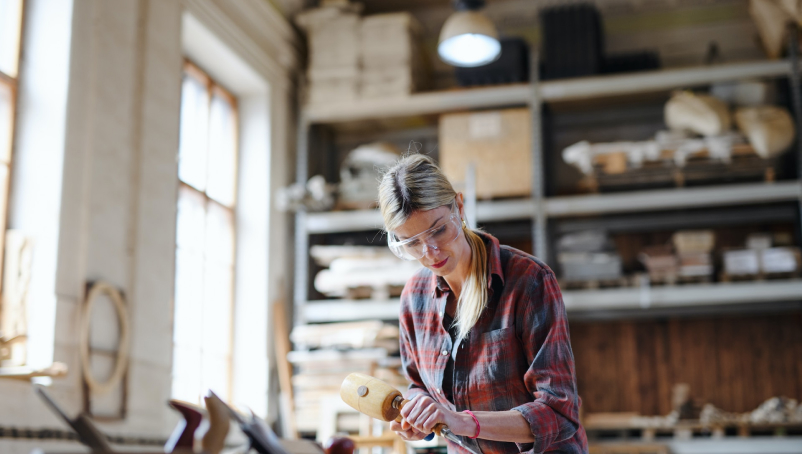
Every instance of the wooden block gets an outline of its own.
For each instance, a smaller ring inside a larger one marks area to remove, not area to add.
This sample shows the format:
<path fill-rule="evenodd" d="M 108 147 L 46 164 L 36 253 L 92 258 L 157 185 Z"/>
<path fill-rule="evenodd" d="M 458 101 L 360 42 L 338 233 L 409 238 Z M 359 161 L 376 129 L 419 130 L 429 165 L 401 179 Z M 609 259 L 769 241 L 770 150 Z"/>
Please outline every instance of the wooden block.
<path fill-rule="evenodd" d="M 497 197 L 526 196 L 531 194 L 532 165 L 531 154 L 532 129 L 529 109 L 522 108 L 470 113 L 461 113 L 441 115 L 439 125 L 439 153 L 441 169 L 453 184 L 465 182 L 467 166 L 473 162 L 476 166 L 476 193 L 478 198 L 485 199 Z"/>

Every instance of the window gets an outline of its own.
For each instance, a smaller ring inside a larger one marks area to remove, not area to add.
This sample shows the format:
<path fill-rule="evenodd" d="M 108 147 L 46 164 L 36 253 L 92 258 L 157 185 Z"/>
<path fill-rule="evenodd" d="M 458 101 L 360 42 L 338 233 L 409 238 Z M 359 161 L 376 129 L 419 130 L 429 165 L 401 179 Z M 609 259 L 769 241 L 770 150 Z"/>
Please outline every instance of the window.
<path fill-rule="evenodd" d="M 237 170 L 237 106 L 234 98 L 194 64 L 186 63 L 182 91 L 178 174 L 180 185 L 178 199 L 176 245 L 176 276 L 174 321 L 173 398 L 199 403 L 208 388 L 225 398 L 231 398 L 235 244 L 235 215 Z"/>
<path fill-rule="evenodd" d="M 18 80 L 18 72 L 22 23 L 23 0 L 0 0 L 0 257 L 3 257 L 5 234 L 7 223 L 7 209 L 14 130 L 14 125 Z M 21 302 L 15 298 L 15 301 L 6 301 L 6 306 L 0 316 L 5 318 L 0 326 L 0 339 L 8 340 L 12 339 L 23 340 L 26 332 L 24 316 L 19 310 Z M 24 349 L 20 350 L 12 345 L 4 345 L 0 341 L 0 360 L 13 364 L 25 363 Z M 2 268 L 2 261 L 0 261 L 0 271 Z"/>

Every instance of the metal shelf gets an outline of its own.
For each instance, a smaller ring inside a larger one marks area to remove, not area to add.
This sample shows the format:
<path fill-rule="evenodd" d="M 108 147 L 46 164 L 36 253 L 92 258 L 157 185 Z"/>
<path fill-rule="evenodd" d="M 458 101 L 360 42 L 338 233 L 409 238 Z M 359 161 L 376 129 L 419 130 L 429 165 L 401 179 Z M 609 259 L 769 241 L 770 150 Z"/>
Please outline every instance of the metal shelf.
<path fill-rule="evenodd" d="M 593 214 L 618 213 L 718 206 L 751 204 L 784 201 L 796 201 L 802 199 L 802 182 L 796 181 L 789 182 L 733 184 L 727 185 L 642 191 L 574 196 L 555 197 L 546 199 L 546 212 L 549 217 L 558 217 Z"/>
<path fill-rule="evenodd" d="M 786 76 L 790 74 L 790 61 L 763 61 L 652 71 L 618 75 L 597 76 L 540 82 L 537 87 L 540 98 L 544 103 L 669 90 L 682 87 L 702 85 L 722 81 L 752 78 Z M 362 99 L 347 103 L 308 105 L 304 107 L 305 119 L 311 123 L 330 123 L 443 113 L 453 111 L 528 105 L 532 96 L 532 84 L 515 84 L 489 87 L 418 93 L 405 97 L 382 99 Z"/>
<path fill-rule="evenodd" d="M 740 304 L 798 301 L 802 301 L 802 280 L 791 280 L 787 281 L 768 281 L 720 283 L 654 287 L 643 287 L 572 291 L 562 292 L 566 309 L 569 314 L 587 311 L 641 309 L 645 311 L 651 309 L 708 306 L 728 306 Z"/>
<path fill-rule="evenodd" d="M 785 280 L 781 281 L 761 281 L 681 285 L 675 286 L 616 288 L 595 290 L 563 291 L 562 295 L 568 315 L 590 312 L 638 310 L 644 313 L 668 308 L 681 309 L 704 307 L 717 307 L 721 309 L 729 309 L 734 306 L 761 303 L 797 302 L 802 300 L 802 280 Z M 393 320 L 398 318 L 400 307 L 399 298 L 386 301 L 362 300 L 331 300 L 309 301 L 303 307 L 305 320 L 312 323 L 333 322 L 376 319 Z"/>
<path fill-rule="evenodd" d="M 355 210 L 348 211 L 308 213 L 306 217 L 306 231 L 310 234 L 331 233 L 370 230 L 378 230 L 383 228 L 383 223 L 379 210 Z M 530 198 L 521 199 L 481 202 L 477 202 L 477 220 L 481 222 L 528 219 L 535 215 L 534 204 Z"/>
<path fill-rule="evenodd" d="M 795 181 L 772 183 L 752 183 L 686 188 L 648 190 L 617 193 L 554 197 L 545 199 L 545 212 L 548 217 L 554 218 L 595 214 L 621 213 L 750 204 L 802 200 L 802 182 Z M 308 213 L 306 228 L 308 233 L 329 233 L 364 230 L 376 230 L 382 228 L 381 216 L 377 210 L 350 211 L 314 213 Z M 532 199 L 521 199 L 481 202 L 477 203 L 477 221 L 484 222 L 530 219 L 536 215 L 535 205 Z"/>
<path fill-rule="evenodd" d="M 405 97 L 382 99 L 362 99 L 347 103 L 316 105 L 309 105 L 304 108 L 304 116 L 309 123 L 335 123 L 340 122 L 432 114 L 437 114 L 453 111 L 527 105 L 531 97 L 532 91 L 530 84 L 513 84 L 483 88 L 461 89 L 437 92 L 422 92 Z"/>
<path fill-rule="evenodd" d="M 538 87 L 539 95 L 543 102 L 554 102 L 575 100 L 669 90 L 677 88 L 697 86 L 724 81 L 765 77 L 778 77 L 790 75 L 791 67 L 789 60 L 780 61 L 763 61 L 695 67 L 682 69 L 670 69 L 617 75 L 585 77 L 572 79 L 541 82 Z"/>

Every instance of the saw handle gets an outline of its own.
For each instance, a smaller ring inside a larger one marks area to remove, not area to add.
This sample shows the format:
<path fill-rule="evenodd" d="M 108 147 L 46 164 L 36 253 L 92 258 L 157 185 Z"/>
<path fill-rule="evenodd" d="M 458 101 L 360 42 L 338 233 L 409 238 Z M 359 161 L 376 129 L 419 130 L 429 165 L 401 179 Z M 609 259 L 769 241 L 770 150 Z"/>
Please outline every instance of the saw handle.
<path fill-rule="evenodd" d="M 444 429 L 448 429 L 448 426 L 442 423 L 438 423 L 433 428 L 434 432 L 439 436 L 443 436 L 441 432 Z M 398 404 L 399 410 L 405 406 L 405 405 L 411 401 L 404 399 Z M 401 423 L 403 419 L 400 414 L 394 421 Z M 426 441 L 430 441 L 433 437 L 432 433 L 425 438 Z"/>

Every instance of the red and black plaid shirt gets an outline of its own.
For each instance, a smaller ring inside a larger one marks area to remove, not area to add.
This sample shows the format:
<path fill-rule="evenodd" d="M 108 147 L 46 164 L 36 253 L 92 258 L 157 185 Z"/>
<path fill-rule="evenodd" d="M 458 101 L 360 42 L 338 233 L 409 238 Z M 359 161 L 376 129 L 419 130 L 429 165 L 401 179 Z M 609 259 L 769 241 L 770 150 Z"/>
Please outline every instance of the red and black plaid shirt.
<path fill-rule="evenodd" d="M 487 247 L 489 264 L 488 306 L 459 348 L 454 363 L 453 388 L 453 403 L 449 402 L 442 389 L 444 371 L 452 351 L 452 340 L 442 320 L 450 290 L 446 282 L 425 268 L 407 283 L 401 297 L 400 332 L 401 357 L 406 374 L 411 383 L 407 398 L 423 393 L 454 411 L 519 411 L 530 425 L 535 443 L 500 442 L 462 437 L 465 443 L 486 453 L 545 452 L 586 453 L 588 449 L 586 435 L 579 421 L 580 400 L 577 394 L 573 354 L 571 350 L 567 320 L 561 293 L 553 272 L 544 264 L 532 256 L 513 248 L 499 245 L 497 238 L 481 233 Z M 449 452 L 465 453 L 463 449 L 449 442 Z"/>

